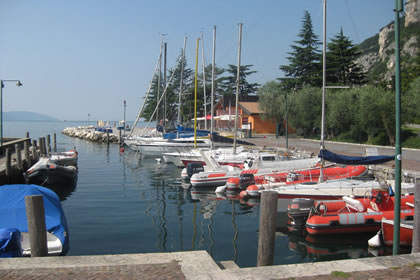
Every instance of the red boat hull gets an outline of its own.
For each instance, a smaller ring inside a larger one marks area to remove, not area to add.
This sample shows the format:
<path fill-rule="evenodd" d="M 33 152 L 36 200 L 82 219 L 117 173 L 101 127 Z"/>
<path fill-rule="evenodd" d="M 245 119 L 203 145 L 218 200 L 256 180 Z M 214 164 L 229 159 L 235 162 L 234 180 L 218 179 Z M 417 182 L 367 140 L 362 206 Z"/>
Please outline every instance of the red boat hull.
<path fill-rule="evenodd" d="M 413 228 L 413 223 L 408 224 L 403 221 L 400 224 L 400 246 L 412 246 Z M 392 220 L 383 220 L 382 223 L 382 234 L 385 246 L 393 246 L 394 226 L 394 221 Z"/>

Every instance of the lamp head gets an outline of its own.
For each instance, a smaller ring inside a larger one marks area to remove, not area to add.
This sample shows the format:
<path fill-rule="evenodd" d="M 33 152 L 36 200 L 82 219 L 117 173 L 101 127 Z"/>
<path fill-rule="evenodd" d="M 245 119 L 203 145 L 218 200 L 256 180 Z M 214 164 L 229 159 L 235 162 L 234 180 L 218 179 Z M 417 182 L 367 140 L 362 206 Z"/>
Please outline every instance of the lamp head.
<path fill-rule="evenodd" d="M 19 87 L 23 86 L 23 85 L 19 79 L 16 85 Z"/>

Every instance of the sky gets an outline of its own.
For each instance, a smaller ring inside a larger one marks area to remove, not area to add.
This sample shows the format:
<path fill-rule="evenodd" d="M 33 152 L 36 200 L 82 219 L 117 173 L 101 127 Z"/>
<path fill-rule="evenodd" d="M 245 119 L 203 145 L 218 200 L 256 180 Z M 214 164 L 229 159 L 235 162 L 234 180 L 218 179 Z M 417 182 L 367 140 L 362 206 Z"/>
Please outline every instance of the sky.
<path fill-rule="evenodd" d="M 212 62 L 213 26 L 216 26 L 216 66 L 223 67 L 237 63 L 238 35 L 238 24 L 243 23 L 241 65 L 252 64 L 252 69 L 259 71 L 248 79 L 261 84 L 283 76 L 278 66 L 288 64 L 287 56 L 302 26 L 302 21 L 305 9 L 311 14 L 314 31 L 322 42 L 322 0 L 210 0 L 61 0 L 0 0 L 0 80 L 21 80 L 23 87 L 18 87 L 13 83 L 6 83 L 3 92 L 3 111 L 29 111 L 46 114 L 60 120 L 91 120 L 118 121 L 124 118 L 124 100 L 126 100 L 126 120 L 134 120 L 143 101 L 159 57 L 162 33 L 167 44 L 167 68 L 173 68 L 181 52 L 185 35 L 187 39 L 186 56 L 188 67 L 194 70 L 196 41 L 203 34 L 204 57 L 207 64 Z M 327 0 L 327 38 L 331 38 L 343 28 L 344 34 L 357 44 L 374 35 L 394 19 L 394 0 Z M 198 68 L 202 67 L 201 48 Z"/>

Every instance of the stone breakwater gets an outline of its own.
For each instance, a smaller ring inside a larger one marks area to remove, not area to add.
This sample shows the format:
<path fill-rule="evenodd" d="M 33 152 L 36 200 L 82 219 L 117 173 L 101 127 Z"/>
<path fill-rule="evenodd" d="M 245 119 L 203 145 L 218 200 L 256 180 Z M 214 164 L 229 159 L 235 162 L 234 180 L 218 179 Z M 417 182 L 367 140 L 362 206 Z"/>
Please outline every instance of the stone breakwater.
<path fill-rule="evenodd" d="M 95 131 L 94 127 L 69 127 L 71 128 L 66 128 L 61 132 L 64 134 L 71 137 L 75 137 L 86 140 L 96 142 L 105 142 L 118 143 L 120 138 L 116 135 L 112 133 L 107 134 L 107 133 L 99 131 Z"/>

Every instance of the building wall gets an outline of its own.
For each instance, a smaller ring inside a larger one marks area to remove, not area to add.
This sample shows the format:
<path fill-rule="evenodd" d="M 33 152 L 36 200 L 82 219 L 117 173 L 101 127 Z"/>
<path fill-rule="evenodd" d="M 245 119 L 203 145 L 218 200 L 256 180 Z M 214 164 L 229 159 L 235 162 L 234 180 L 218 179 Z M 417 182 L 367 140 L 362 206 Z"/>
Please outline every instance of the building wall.
<path fill-rule="evenodd" d="M 252 127 L 252 132 L 257 133 L 275 133 L 276 131 L 276 126 L 274 122 L 272 121 L 266 121 L 261 119 L 259 115 L 250 115 L 252 116 L 248 116 L 248 123 L 251 123 Z"/>

